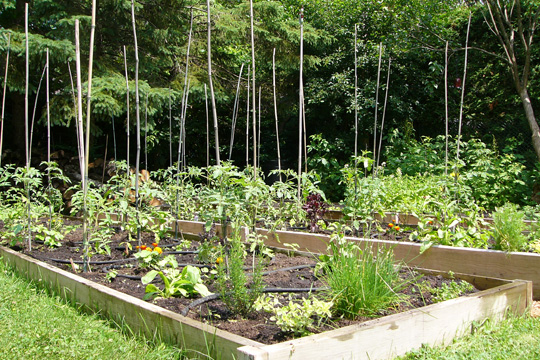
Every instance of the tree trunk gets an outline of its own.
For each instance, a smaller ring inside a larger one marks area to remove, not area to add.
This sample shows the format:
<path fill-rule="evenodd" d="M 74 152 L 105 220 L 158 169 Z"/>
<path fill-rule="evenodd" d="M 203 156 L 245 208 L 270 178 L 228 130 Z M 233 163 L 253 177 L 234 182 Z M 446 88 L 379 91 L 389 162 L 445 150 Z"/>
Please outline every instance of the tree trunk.
<path fill-rule="evenodd" d="M 526 88 L 522 88 L 520 92 L 520 96 L 524 109 L 527 121 L 531 130 L 532 136 L 532 144 L 537 157 L 540 162 L 540 128 L 536 119 L 535 116 L 530 97 Z"/>

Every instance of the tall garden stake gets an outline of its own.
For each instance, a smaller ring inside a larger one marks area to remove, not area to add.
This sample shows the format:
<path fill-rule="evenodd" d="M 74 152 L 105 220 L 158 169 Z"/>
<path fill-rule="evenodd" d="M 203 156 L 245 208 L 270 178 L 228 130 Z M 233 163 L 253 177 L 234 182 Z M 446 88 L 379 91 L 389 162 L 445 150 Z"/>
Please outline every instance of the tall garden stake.
<path fill-rule="evenodd" d="M 356 204 L 357 194 L 357 190 L 358 178 L 357 174 L 358 166 L 358 158 L 357 160 L 358 152 L 358 86 L 357 63 L 357 24 L 355 24 L 354 37 L 354 130 L 355 132 L 354 141 L 354 198 Z"/>
<path fill-rule="evenodd" d="M 79 161 L 81 176 L 81 183 L 82 189 L 86 189 L 85 164 L 84 138 L 83 123 L 82 100 L 82 90 L 81 69 L 80 46 L 79 24 L 79 20 L 75 19 L 75 41 L 76 63 L 76 72 L 77 94 L 77 118 Z M 87 231 L 87 222 L 83 220 L 83 239 Z M 86 268 L 87 263 L 86 256 L 84 263 Z M 87 245 L 86 241 L 84 245 Z"/>
<path fill-rule="evenodd" d="M 112 129 L 113 135 L 113 139 L 114 157 L 114 161 L 117 161 L 117 150 L 116 139 L 115 122 L 114 115 L 111 115 Z"/>
<path fill-rule="evenodd" d="M 380 156 L 382 144 L 384 127 L 385 117 L 388 99 L 389 85 L 390 78 L 391 72 L 391 59 L 390 56 L 388 62 L 387 81 L 386 85 L 385 98 L 383 108 L 383 112 L 381 122 L 381 128 L 379 138 L 378 150 L 377 155 L 377 169 L 379 166 Z"/>
<path fill-rule="evenodd" d="M 252 112 L 253 140 L 253 171 L 254 179 L 258 178 L 257 177 L 257 141 L 256 118 L 256 73 L 255 56 L 254 33 L 254 21 L 253 0 L 250 0 L 250 22 L 251 44 L 251 58 L 252 62 L 251 66 L 252 74 Z"/>
<path fill-rule="evenodd" d="M 148 93 L 146 93 L 145 102 L 145 131 L 144 140 L 145 146 L 144 150 L 145 154 L 145 167 L 148 171 L 148 160 L 147 156 L 148 150 L 147 144 L 148 126 Z"/>
<path fill-rule="evenodd" d="M 46 105 L 47 127 L 47 164 L 48 162 L 47 171 L 47 192 L 49 199 L 49 224 L 48 228 L 51 229 L 52 221 L 52 202 L 50 197 L 52 188 L 50 173 L 51 152 L 51 148 L 50 113 L 50 105 L 49 90 L 50 92 L 49 83 L 49 74 L 50 76 L 49 67 L 49 47 L 46 50 L 46 70 L 47 68 L 46 77 Z"/>
<path fill-rule="evenodd" d="M 299 127 L 298 150 L 298 181 L 297 194 L 298 202 L 300 203 L 302 194 L 301 183 L 302 166 L 303 150 L 302 142 L 303 136 L 303 23 L 304 11 L 303 6 L 300 11 L 299 19 L 300 25 L 300 58 L 299 87 Z"/>
<path fill-rule="evenodd" d="M 169 105 L 169 161 L 169 167 L 172 167 L 172 110 L 171 89 L 169 85 L 168 95 Z"/>
<path fill-rule="evenodd" d="M 468 50 L 468 45 L 470 29 L 471 21 L 471 14 L 469 14 L 468 24 L 467 31 L 465 49 L 465 54 L 463 75 L 460 104 L 459 122 L 458 127 L 457 149 L 456 152 L 456 163 L 454 172 L 456 181 L 457 183 L 457 175 L 459 170 L 458 167 L 460 151 L 461 133 L 463 113 L 464 99 L 466 78 L 467 74 Z"/>
<path fill-rule="evenodd" d="M 447 178 L 448 172 L 448 148 L 449 126 L 448 103 L 448 41 L 446 41 L 445 52 L 445 63 L 444 76 L 445 110 L 445 179 Z M 445 187 L 445 191 L 447 190 Z"/>
<path fill-rule="evenodd" d="M 239 74 L 238 79 L 236 92 L 233 109 L 232 123 L 231 130 L 230 148 L 229 152 L 229 156 L 228 160 L 230 161 L 232 156 L 232 152 L 234 143 L 234 137 L 235 133 L 236 123 L 238 112 L 239 94 L 241 81 L 242 73 L 244 67 L 244 63 L 242 63 Z"/>
<path fill-rule="evenodd" d="M 277 156 L 278 164 L 279 178 L 280 182 L 282 181 L 281 168 L 281 157 L 280 148 L 279 135 L 278 116 L 277 107 L 276 84 L 276 73 L 275 58 L 276 50 L 274 47 L 273 52 L 273 98 L 274 112 L 275 120 L 276 134 Z"/>
<path fill-rule="evenodd" d="M 83 244 L 84 252 L 83 256 L 84 260 L 83 269 L 85 272 L 89 270 L 89 240 L 87 224 L 88 220 L 87 199 L 89 180 L 88 174 L 90 130 L 91 110 L 92 86 L 93 56 L 93 52 L 95 32 L 96 8 L 96 0 L 92 0 L 92 11 L 91 26 L 89 50 L 89 63 L 88 70 L 87 93 L 87 103 L 86 126 L 85 149 L 85 155 L 84 178 L 85 178 L 83 190 L 83 202 L 84 216 L 83 223 L 85 227 L 83 231 Z"/>
<path fill-rule="evenodd" d="M 248 65 L 247 78 L 247 99 L 246 104 L 247 102 L 246 117 L 246 134 L 245 132 L 246 138 L 246 169 L 249 165 L 249 132 L 250 110 L 250 65 Z"/>
<path fill-rule="evenodd" d="M 216 161 L 217 165 L 220 165 L 219 140 L 217 110 L 216 106 L 214 90 L 212 78 L 212 71 L 211 48 L 211 28 L 210 5 L 210 0 L 207 0 L 207 55 L 209 83 L 211 98 L 212 110 L 214 125 L 215 145 L 216 157 Z"/>
<path fill-rule="evenodd" d="M 380 77 L 382 57 L 382 43 L 379 43 L 379 54 L 378 69 L 376 89 L 375 107 L 374 126 L 373 131 L 374 135 L 373 142 L 373 163 L 375 166 L 376 162 L 377 136 L 378 111 L 378 99 L 379 93 Z M 372 176 L 375 177 L 377 169 L 373 169 Z"/>
<path fill-rule="evenodd" d="M 204 84 L 205 102 L 206 123 L 206 147 L 207 151 L 206 155 L 206 167 L 208 168 L 210 165 L 210 149 L 209 142 L 210 144 L 209 133 L 209 116 L 208 101 L 207 86 L 208 85 Z"/>
<path fill-rule="evenodd" d="M 25 2 L 25 55 L 26 59 L 25 80 L 25 139 L 26 161 L 26 175 L 29 176 L 30 164 L 30 153 L 28 127 L 28 113 L 29 79 L 29 44 L 28 21 L 28 10 L 29 4 Z M 28 181 L 27 179 L 25 182 L 27 197 L 27 205 L 28 227 L 28 250 L 31 251 L 31 204 L 30 191 Z"/>
<path fill-rule="evenodd" d="M 126 87 L 126 122 L 127 146 L 127 150 L 126 159 L 128 172 L 129 172 L 130 162 L 130 98 L 129 83 L 127 63 L 126 45 L 123 46 L 124 60 L 125 73 Z"/>
<path fill-rule="evenodd" d="M 7 88 L 8 69 L 9 65 L 10 50 L 10 46 L 11 32 L 8 33 L 7 47 L 6 64 L 4 82 L 3 90 L 2 109 L 0 121 L 0 167 L 2 164 L 2 156 L 3 136 L 4 122 L 5 104 L 5 100 Z"/>
<path fill-rule="evenodd" d="M 135 16 L 135 9 L 134 0 L 131 0 L 131 11 L 134 40 L 135 60 L 135 82 L 136 116 L 136 153 L 135 186 L 135 199 L 137 231 L 137 242 L 140 247 L 141 244 L 141 231 L 139 217 L 139 184 L 140 152 L 141 148 L 140 137 L 140 110 L 139 87 L 139 62 L 138 47 Z"/>
<path fill-rule="evenodd" d="M 257 163 L 261 164 L 260 163 L 260 159 L 261 139 L 261 102 L 262 90 L 261 86 L 259 86 L 259 90 L 258 107 L 258 126 L 257 153 Z"/>

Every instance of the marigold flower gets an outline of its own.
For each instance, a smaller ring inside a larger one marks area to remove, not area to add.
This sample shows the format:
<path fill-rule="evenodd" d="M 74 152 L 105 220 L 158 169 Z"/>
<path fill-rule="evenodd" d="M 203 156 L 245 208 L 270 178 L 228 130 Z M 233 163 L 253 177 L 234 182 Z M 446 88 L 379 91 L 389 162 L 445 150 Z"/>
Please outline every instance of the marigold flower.
<path fill-rule="evenodd" d="M 389 228 L 393 228 L 394 226 L 394 224 L 393 223 L 389 223 L 388 226 Z"/>
<path fill-rule="evenodd" d="M 400 229 L 399 225 L 398 227 L 397 225 L 395 228 L 396 231 L 399 231 Z"/>
<path fill-rule="evenodd" d="M 218 257 L 216 260 L 216 264 L 220 264 L 223 263 L 223 258 L 222 257 Z"/>
<path fill-rule="evenodd" d="M 153 251 L 157 252 L 158 254 L 162 254 L 163 251 L 162 250 L 160 247 L 155 247 Z"/>
<path fill-rule="evenodd" d="M 139 247 L 138 245 L 134 248 L 139 249 L 140 249 L 140 245 Z"/>
<path fill-rule="evenodd" d="M 141 245 L 140 248 L 142 250 L 146 250 L 147 248 L 147 246 L 145 245 Z"/>
<path fill-rule="evenodd" d="M 153 243 L 152 244 L 153 247 L 158 247 L 158 243 L 155 242 Z"/>

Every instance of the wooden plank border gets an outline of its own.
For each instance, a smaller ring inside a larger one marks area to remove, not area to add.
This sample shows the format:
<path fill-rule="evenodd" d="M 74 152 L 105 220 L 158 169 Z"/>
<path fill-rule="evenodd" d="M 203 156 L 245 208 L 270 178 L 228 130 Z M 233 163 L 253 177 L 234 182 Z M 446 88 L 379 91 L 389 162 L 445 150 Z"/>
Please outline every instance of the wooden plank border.
<path fill-rule="evenodd" d="M 362 360 L 390 359 L 404 354 L 410 350 L 420 348 L 423 344 L 436 345 L 445 345 L 450 343 L 454 337 L 463 335 L 471 331 L 471 323 L 489 318 L 495 321 L 502 319 L 508 311 L 524 313 L 531 303 L 531 283 L 517 280 L 509 284 L 470 295 L 374 320 L 364 323 L 273 345 L 258 347 L 245 346 L 239 349 L 241 360 L 347 359 Z"/>
<path fill-rule="evenodd" d="M 128 325 L 135 333 L 152 338 L 157 335 L 164 341 L 179 345 L 185 349 L 209 353 L 222 359 L 282 360 L 286 359 L 329 358 L 361 358 L 378 359 L 401 354 L 420 346 L 424 343 L 437 344 L 447 343 L 457 335 L 464 334 L 472 322 L 490 318 L 497 322 L 508 312 L 523 313 L 529 309 L 532 301 L 532 282 L 517 280 L 511 282 L 499 279 L 487 279 L 468 277 L 482 286 L 497 286 L 475 294 L 340 329 L 273 345 L 265 345 L 193 320 L 88 280 L 4 247 L 0 247 L 0 255 L 2 259 L 30 279 L 42 282 L 66 299 L 83 305 L 88 309 L 95 311 Z"/>
<path fill-rule="evenodd" d="M 14 268 L 21 274 L 31 280 L 38 281 L 54 291 L 65 299 L 84 306 L 85 309 L 103 314 L 121 324 L 126 324 L 134 333 L 152 339 L 156 336 L 166 342 L 178 345 L 184 349 L 196 351 L 205 354 L 209 353 L 215 358 L 226 359 L 233 359 L 239 346 L 262 346 L 261 343 L 227 332 L 183 316 L 155 305 L 99 284 L 7 248 L 0 246 L 0 255 L 4 261 Z"/>
<path fill-rule="evenodd" d="M 372 246 L 392 248 L 396 261 L 402 261 L 411 266 L 446 272 L 450 271 L 484 277 L 500 278 L 509 280 L 518 279 L 533 281 L 533 295 L 534 299 L 540 299 L 540 254 L 517 252 L 506 253 L 502 251 L 454 247 L 439 245 L 435 245 L 420 255 L 421 245 L 417 243 L 347 237 L 349 241 L 358 242 L 360 246 Z M 277 231 L 273 232 L 263 229 L 257 229 L 257 233 L 268 236 L 265 242 L 268 246 L 282 249 L 291 250 L 283 245 L 286 243 L 297 244 L 300 251 L 314 253 L 325 253 L 327 249 L 327 244 L 330 239 L 329 235 L 286 231 Z M 203 222 L 178 221 L 179 231 L 190 234 L 196 234 L 203 232 L 204 226 Z M 221 226 L 217 224 L 217 233 L 221 234 Z"/>

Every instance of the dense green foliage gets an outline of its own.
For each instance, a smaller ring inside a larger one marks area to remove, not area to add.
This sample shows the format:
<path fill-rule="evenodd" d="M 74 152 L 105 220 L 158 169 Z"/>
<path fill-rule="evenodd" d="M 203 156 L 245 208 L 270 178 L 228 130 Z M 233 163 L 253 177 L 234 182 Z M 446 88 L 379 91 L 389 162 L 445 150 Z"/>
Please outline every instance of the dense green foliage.
<path fill-rule="evenodd" d="M 460 1 L 335 1 L 331 2 L 285 0 L 281 1 L 254 1 L 254 12 L 257 95 L 261 87 L 261 108 L 256 110 L 261 119 L 261 164 L 276 158 L 274 113 L 272 102 L 272 51 L 276 49 L 277 106 L 282 156 L 287 166 L 295 166 L 298 148 L 298 85 L 300 26 L 297 19 L 300 6 L 304 5 L 304 70 L 307 134 L 324 134 L 315 139 L 310 157 L 319 155 L 326 140 L 336 162 L 346 164 L 354 150 L 354 28 L 358 28 L 358 109 L 359 149 L 372 149 L 379 45 L 383 48 L 379 92 L 377 136 L 389 134 L 388 129 L 398 129 L 408 139 L 444 134 L 445 111 L 444 88 L 444 46 L 449 41 L 448 88 L 450 134 L 457 134 L 461 92 L 456 80 L 463 78 L 464 50 L 468 14 L 472 15 L 462 133 L 467 140 L 472 135 L 490 144 L 494 138 L 503 149 L 510 139 L 516 139 L 514 150 L 528 160 L 533 159 L 529 139 L 530 134 L 501 49 L 485 23 L 485 9 L 480 2 L 469 7 Z M 190 52 L 189 93 L 186 123 L 187 155 L 189 164 L 204 165 L 206 157 L 205 85 L 208 79 L 206 68 L 206 4 L 192 0 L 156 0 L 135 3 L 140 54 L 141 118 L 148 116 L 148 152 L 155 155 L 146 167 L 159 168 L 167 165 L 169 130 L 174 143 L 178 143 L 191 8 L 194 13 L 193 35 Z M 46 47 L 51 51 L 51 120 L 54 125 L 53 142 L 55 148 L 75 151 L 73 120 L 74 113 L 72 87 L 68 66 L 74 71 L 74 19 L 81 20 L 83 83 L 86 79 L 91 1 L 37 1 L 30 4 L 30 104 L 34 102 L 45 61 Z M 92 107 L 92 157 L 102 157 L 107 135 L 109 155 L 113 154 L 111 118 L 115 123 L 119 159 L 126 156 L 126 92 L 122 46 L 127 47 L 131 116 L 130 127 L 134 127 L 134 56 L 130 1 L 98 0 Z M 229 140 L 238 74 L 242 64 L 246 64 L 242 77 L 233 159 L 240 164 L 244 163 L 247 70 L 250 60 L 249 2 L 217 1 L 211 4 L 212 28 L 212 50 L 220 138 Z M 12 34 L 6 113 L 6 132 L 16 136 L 5 137 L 8 147 L 20 150 L 24 119 L 24 1 L 14 0 L 0 2 L 0 54 L 4 65 L 8 33 Z M 37 103 L 37 117 L 42 123 L 36 129 L 34 146 L 42 149 L 44 142 L 45 98 L 43 85 Z M 539 51 L 533 47 L 529 90 L 534 107 L 538 107 L 536 59 Z M 391 57 L 392 62 L 389 85 L 386 89 L 386 67 Z M 383 140 L 381 160 L 392 160 Z M 384 112 L 385 124 L 381 127 L 384 99 L 388 91 L 388 102 Z M 329 159 L 329 165 L 310 161 L 315 168 L 334 166 Z M 539 5 L 535 0 L 522 3 L 527 9 Z M 221 153 L 228 153 L 228 141 L 221 141 Z M 6 160 L 21 161 L 19 150 Z M 169 98 L 172 105 L 172 130 L 169 126 Z M 336 180 L 330 179 L 329 189 L 336 188 Z"/>

